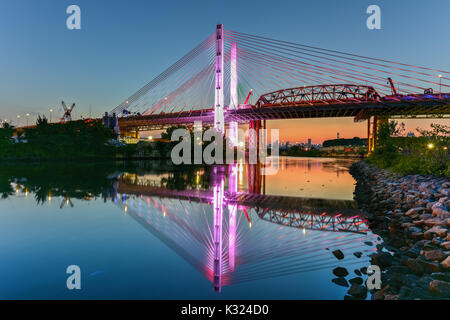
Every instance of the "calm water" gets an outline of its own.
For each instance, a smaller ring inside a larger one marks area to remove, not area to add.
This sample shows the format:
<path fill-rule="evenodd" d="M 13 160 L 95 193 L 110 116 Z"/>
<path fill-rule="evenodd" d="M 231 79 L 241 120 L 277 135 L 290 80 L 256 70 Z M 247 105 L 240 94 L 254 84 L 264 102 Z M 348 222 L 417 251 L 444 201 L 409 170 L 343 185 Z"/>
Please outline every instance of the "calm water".
<path fill-rule="evenodd" d="M 103 164 L 39 164 L 1 165 L 0 177 L 0 299 L 291 299 L 342 299 L 348 289 L 334 284 L 332 270 L 338 266 L 348 268 L 347 280 L 356 276 L 354 270 L 370 265 L 368 255 L 376 248 L 377 236 L 368 231 L 364 219 L 360 217 L 353 201 L 354 180 L 348 172 L 351 160 L 281 158 L 277 175 L 261 176 L 259 167 L 243 165 L 223 167 L 176 168 L 164 163 L 151 162 Z M 81 290 L 68 290 L 66 286 L 66 267 L 77 264 L 81 269 Z M 346 257 L 338 261 L 331 251 L 341 249 Z M 352 254 L 357 251 L 364 253 L 360 259 Z"/>

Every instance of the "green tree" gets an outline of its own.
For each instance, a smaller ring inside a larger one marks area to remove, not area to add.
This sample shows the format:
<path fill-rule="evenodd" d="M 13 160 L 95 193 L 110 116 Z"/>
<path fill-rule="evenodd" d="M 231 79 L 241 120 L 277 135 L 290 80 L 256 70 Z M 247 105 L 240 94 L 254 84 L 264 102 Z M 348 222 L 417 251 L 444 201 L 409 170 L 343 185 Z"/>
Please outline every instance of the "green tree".
<path fill-rule="evenodd" d="M 430 174 L 450 177 L 450 162 L 448 146 L 450 142 L 450 131 L 448 126 L 436 124 L 431 124 L 431 129 L 427 130 L 418 128 L 417 130 L 421 135 L 417 137 L 399 137 L 404 131 L 403 123 L 399 126 L 397 122 L 391 121 L 380 126 L 378 133 L 378 138 L 375 150 L 368 158 L 369 162 L 381 168 L 387 168 L 400 174 Z"/>
<path fill-rule="evenodd" d="M 11 151 L 9 150 L 12 144 L 13 144 L 12 137 L 14 133 L 15 129 L 14 126 L 13 126 L 6 122 L 5 121 L 0 129 L 0 154 L 5 153 Z"/>
<path fill-rule="evenodd" d="M 385 167 L 390 167 L 396 160 L 398 156 L 399 148 L 395 138 L 400 135 L 404 132 L 404 123 L 399 124 L 397 121 L 382 122 L 378 129 L 375 150 L 371 156 L 380 166 Z"/>
<path fill-rule="evenodd" d="M 48 125 L 48 120 L 45 116 L 45 115 L 41 117 L 41 115 L 39 115 L 36 121 L 36 125 L 39 126 Z"/>
<path fill-rule="evenodd" d="M 0 157 L 19 158 L 69 158 L 92 157 L 107 157 L 113 154 L 112 148 L 107 145 L 108 140 L 112 138 L 112 132 L 97 121 L 76 121 L 64 123 L 48 124 L 45 117 L 40 117 L 37 122 L 37 126 L 33 128 L 25 128 L 21 134 L 24 136 L 24 143 L 16 143 L 7 148 L 0 149 Z M 2 136 L 10 137 L 13 129 L 3 129 Z M 0 139 L 5 143 L 6 139 Z"/>

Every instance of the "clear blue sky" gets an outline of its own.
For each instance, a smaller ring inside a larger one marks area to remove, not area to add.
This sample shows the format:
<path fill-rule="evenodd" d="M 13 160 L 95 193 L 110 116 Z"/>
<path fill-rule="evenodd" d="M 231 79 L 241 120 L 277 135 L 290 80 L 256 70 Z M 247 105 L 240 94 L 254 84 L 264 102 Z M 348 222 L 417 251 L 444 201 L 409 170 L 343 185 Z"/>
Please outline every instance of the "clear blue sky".
<path fill-rule="evenodd" d="M 0 119 L 15 119 L 17 114 L 48 112 L 49 107 L 58 109 L 60 100 L 77 103 L 75 116 L 88 115 L 90 103 L 95 116 L 110 110 L 174 62 L 206 37 L 213 33 L 217 23 L 223 23 L 227 29 L 365 55 L 450 70 L 450 4 L 448 0 L 409 1 L 349 0 L 344 1 L 258 0 L 219 0 L 163 1 L 132 0 L 0 0 Z M 366 8 L 371 4 L 380 5 L 382 12 L 382 30 L 372 31 L 366 28 Z M 71 4 L 79 5 L 82 12 L 82 29 L 71 31 L 66 28 L 66 7 Z"/>

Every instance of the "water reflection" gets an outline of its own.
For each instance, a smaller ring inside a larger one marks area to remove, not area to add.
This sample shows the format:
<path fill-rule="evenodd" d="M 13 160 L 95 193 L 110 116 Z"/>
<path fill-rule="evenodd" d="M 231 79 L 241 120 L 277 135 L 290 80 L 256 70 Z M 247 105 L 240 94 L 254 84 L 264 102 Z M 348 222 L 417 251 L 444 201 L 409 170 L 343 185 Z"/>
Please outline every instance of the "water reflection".
<path fill-rule="evenodd" d="M 347 246 L 347 249 L 360 247 L 360 242 L 367 238 L 367 226 L 364 219 L 360 217 L 353 201 L 345 200 L 334 200 L 268 195 L 261 193 L 264 189 L 260 181 L 250 182 L 248 189 L 255 191 L 255 186 L 261 186 L 258 193 L 238 192 L 237 183 L 240 172 L 239 165 L 227 167 L 213 167 L 211 174 L 212 190 L 172 190 L 139 180 L 137 185 L 130 183 L 129 179 L 118 178 L 117 196 L 123 200 L 117 204 L 154 235 L 162 240 L 212 282 L 215 290 L 220 291 L 222 286 L 240 282 L 329 267 L 335 264 L 335 257 L 329 254 L 325 255 L 323 250 L 332 246 Z M 255 175 L 254 169 L 248 168 L 249 176 L 263 179 L 261 175 Z"/>
<path fill-rule="evenodd" d="M 39 205 L 47 201 L 61 201 L 60 208 L 74 205 L 73 199 L 91 201 L 101 197 L 104 202 L 112 202 L 128 216 L 136 221 L 210 281 L 214 290 L 220 292 L 224 286 L 317 270 L 331 270 L 338 262 L 330 252 L 337 248 L 350 252 L 368 248 L 363 243 L 369 239 L 373 241 L 374 235 L 368 230 L 365 219 L 359 215 L 355 204 L 348 195 L 353 186 L 345 166 L 338 161 L 319 159 L 298 160 L 286 158 L 281 161 L 279 174 L 265 177 L 258 166 L 242 165 L 203 167 L 174 167 L 166 163 L 69 164 L 5 166 L 1 169 L 0 191 L 3 198 L 14 196 L 33 196 Z M 347 265 L 364 265 L 368 259 L 350 255 L 346 260 Z M 308 189 L 304 193 L 299 186 Z M 311 193 L 315 197 L 304 197 Z"/>

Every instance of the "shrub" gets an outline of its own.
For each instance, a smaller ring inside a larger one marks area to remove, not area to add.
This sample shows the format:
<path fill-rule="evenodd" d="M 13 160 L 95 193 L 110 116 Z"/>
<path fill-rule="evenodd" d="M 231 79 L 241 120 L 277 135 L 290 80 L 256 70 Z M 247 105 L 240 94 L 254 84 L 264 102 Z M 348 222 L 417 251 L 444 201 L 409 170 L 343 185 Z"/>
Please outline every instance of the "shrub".
<path fill-rule="evenodd" d="M 391 121 L 391 122 L 382 124 L 379 129 L 378 139 L 375 150 L 368 158 L 368 162 L 377 166 L 377 167 L 389 169 L 400 174 L 430 174 L 450 177 L 450 160 L 448 147 L 450 140 L 450 132 L 449 127 L 437 124 L 431 124 L 431 130 L 416 129 L 422 135 L 418 137 L 398 137 L 404 130 L 403 124 L 399 126 L 397 122 Z"/>

